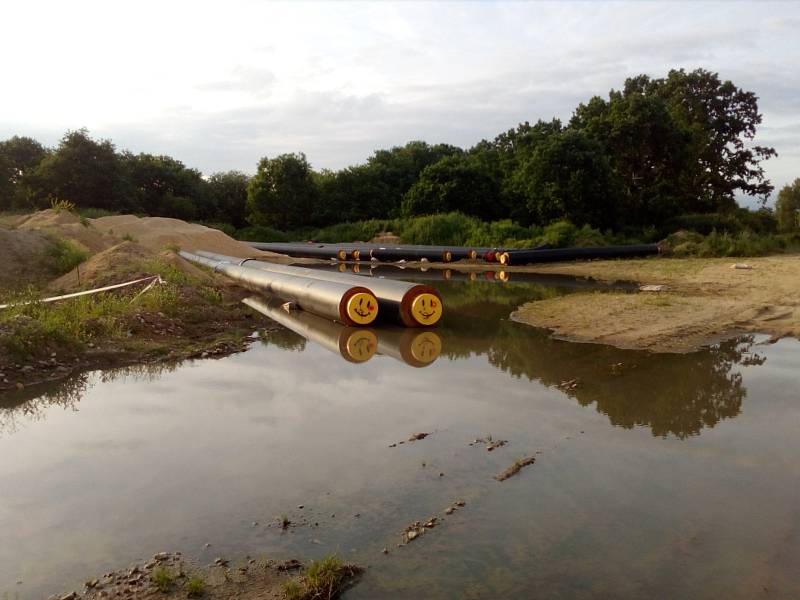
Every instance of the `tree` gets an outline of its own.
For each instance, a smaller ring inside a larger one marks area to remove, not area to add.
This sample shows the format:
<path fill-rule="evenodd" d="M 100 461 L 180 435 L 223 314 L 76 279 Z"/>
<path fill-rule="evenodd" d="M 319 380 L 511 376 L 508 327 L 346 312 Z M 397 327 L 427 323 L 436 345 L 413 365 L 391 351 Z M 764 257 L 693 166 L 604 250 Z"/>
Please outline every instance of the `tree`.
<path fill-rule="evenodd" d="M 470 155 L 450 155 L 425 168 L 417 181 L 405 195 L 402 206 L 404 215 L 420 215 L 453 212 L 457 211 L 487 220 L 492 220 L 506 216 L 508 208 L 503 205 L 500 181 L 497 173 L 492 171 L 490 164 L 477 154 Z"/>
<path fill-rule="evenodd" d="M 13 137 L 0 143 L 0 208 L 8 208 L 21 203 L 22 195 L 22 182 L 25 176 L 31 172 L 42 160 L 47 155 L 47 150 L 37 141 L 28 137 L 13 136 Z"/>
<path fill-rule="evenodd" d="M 776 203 L 775 210 L 778 221 L 779 231 L 784 232 L 800 231 L 800 177 L 790 185 L 784 186 L 779 193 Z"/>
<path fill-rule="evenodd" d="M 226 171 L 212 174 L 208 180 L 208 191 L 214 210 L 213 220 L 229 223 L 238 229 L 247 226 L 247 190 L 250 176 L 238 171 Z"/>
<path fill-rule="evenodd" d="M 207 194 L 206 184 L 200 172 L 186 167 L 182 162 L 168 156 L 142 153 L 135 155 L 126 151 L 122 156 L 126 180 L 129 188 L 126 204 L 151 215 L 187 219 L 209 219 L 214 217 L 214 208 Z"/>
<path fill-rule="evenodd" d="M 29 187 L 38 204 L 45 205 L 47 198 L 52 197 L 70 201 L 80 206 L 117 210 L 124 205 L 125 189 L 122 167 L 114 146 L 109 140 L 93 140 L 85 128 L 75 131 L 69 131 L 64 135 L 55 151 L 45 156 L 35 168 L 25 175 L 25 185 Z"/>
<path fill-rule="evenodd" d="M 394 147 L 389 150 L 378 150 L 367 160 L 367 168 L 385 187 L 383 197 L 373 199 L 378 205 L 375 212 L 384 218 L 399 216 L 403 197 L 418 179 L 422 171 L 428 166 L 437 162 L 446 156 L 462 153 L 462 149 L 446 144 L 431 145 L 421 141 L 412 141 L 401 147 Z"/>
<path fill-rule="evenodd" d="M 626 224 L 641 226 L 656 225 L 692 206 L 693 196 L 680 187 L 680 178 L 690 166 L 686 149 L 687 138 L 667 110 L 666 102 L 659 97 L 611 90 L 608 102 L 596 96 L 586 104 L 579 105 L 570 122 L 570 128 L 582 131 L 603 147 L 603 152 L 607 157 L 619 194 L 620 210 Z"/>
<path fill-rule="evenodd" d="M 515 174 L 515 186 L 518 192 L 525 200 L 532 221 L 538 224 L 547 224 L 558 219 L 567 219 L 578 225 L 587 224 L 597 228 L 608 228 L 617 224 L 617 206 L 618 192 L 615 188 L 610 167 L 601 145 L 583 132 L 575 130 L 567 130 L 562 133 L 552 137 L 536 148 L 532 155 Z"/>
<path fill-rule="evenodd" d="M 366 165 L 359 165 L 336 171 L 324 171 L 316 176 L 319 193 L 316 209 L 314 211 L 315 225 L 328 225 L 333 223 L 376 218 L 386 218 L 390 211 L 386 204 L 385 200 L 389 194 L 388 186 L 382 181 L 375 170 Z"/>
<path fill-rule="evenodd" d="M 281 155 L 274 159 L 262 158 L 259 162 L 256 175 L 249 181 L 247 204 L 249 222 L 254 225 L 265 225 L 285 231 L 307 225 L 313 221 L 313 209 L 316 203 L 317 191 L 311 168 L 304 153 Z"/>
<path fill-rule="evenodd" d="M 712 212 L 736 208 L 735 194 L 737 190 L 747 195 L 759 197 L 763 205 L 774 188 L 765 177 L 761 162 L 777 155 L 773 148 L 751 144 L 763 116 L 758 111 L 758 97 L 752 92 L 741 90 L 730 81 L 722 81 L 717 73 L 699 69 L 689 72 L 682 70 L 671 70 L 666 78 L 652 80 L 644 74 L 625 82 L 624 94 L 640 94 L 662 98 L 666 102 L 667 110 L 686 136 L 685 147 L 689 154 L 690 167 L 682 174 L 680 182 L 686 193 L 695 199 L 690 212 Z"/>

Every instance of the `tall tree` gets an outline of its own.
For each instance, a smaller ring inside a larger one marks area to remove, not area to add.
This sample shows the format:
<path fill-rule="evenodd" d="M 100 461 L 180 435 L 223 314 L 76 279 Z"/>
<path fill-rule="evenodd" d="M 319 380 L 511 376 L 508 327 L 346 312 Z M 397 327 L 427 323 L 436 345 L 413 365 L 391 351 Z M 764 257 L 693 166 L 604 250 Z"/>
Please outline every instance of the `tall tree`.
<path fill-rule="evenodd" d="M 22 184 L 24 177 L 32 171 L 42 160 L 47 155 L 47 150 L 37 141 L 28 137 L 14 136 L 0 143 L 0 208 L 8 208 L 22 203 Z"/>
<path fill-rule="evenodd" d="M 555 220 L 565 218 L 577 224 L 588 224 L 600 228 L 608 228 L 617 224 L 618 204 L 618 192 L 615 188 L 610 167 L 601 145 L 583 132 L 575 130 L 567 130 L 538 146 L 531 156 L 515 174 L 515 184 L 518 191 L 525 199 L 532 221 L 538 224 L 547 224 Z"/>
<path fill-rule="evenodd" d="M 687 137 L 685 145 L 692 165 L 681 177 L 681 184 L 695 199 L 694 212 L 711 212 L 736 208 L 735 195 L 737 191 L 758 198 L 765 203 L 774 186 L 766 179 L 761 162 L 776 155 L 774 148 L 752 144 L 762 117 L 758 109 L 758 98 L 754 93 L 737 88 L 730 80 L 722 81 L 718 74 L 702 69 L 689 72 L 682 69 L 670 71 L 666 78 L 653 79 L 643 75 L 626 80 L 624 93 L 651 95 L 664 99 L 670 114 Z"/>
<path fill-rule="evenodd" d="M 226 171 L 212 174 L 208 180 L 208 190 L 214 210 L 213 220 L 232 224 L 235 228 L 244 228 L 247 224 L 247 190 L 250 176 L 238 171 Z"/>
<path fill-rule="evenodd" d="M 205 183 L 200 172 L 186 167 L 182 162 L 165 155 L 158 156 L 144 153 L 136 154 L 126 152 L 121 155 L 127 181 L 131 189 L 125 203 L 133 203 L 141 210 L 150 215 L 188 219 L 213 219 L 213 207 L 209 200 Z"/>
<path fill-rule="evenodd" d="M 85 128 L 75 131 L 69 131 L 64 135 L 55 151 L 45 156 L 35 168 L 25 176 L 25 182 L 31 189 L 39 204 L 43 205 L 49 196 L 73 202 L 78 206 L 95 207 L 112 210 L 119 210 L 124 204 L 125 181 L 120 161 L 113 144 L 108 140 L 93 140 Z"/>
<path fill-rule="evenodd" d="M 311 168 L 304 153 L 281 155 L 273 159 L 263 158 L 259 162 L 256 175 L 251 178 L 248 187 L 248 196 L 247 205 L 249 214 L 248 219 L 252 224 L 269 226 L 286 231 L 310 224 L 313 220 L 313 209 L 316 204 L 317 190 Z"/>
<path fill-rule="evenodd" d="M 775 208 L 779 230 L 783 232 L 790 232 L 800 230 L 800 177 L 790 185 L 784 186 L 779 193 Z"/>
<path fill-rule="evenodd" d="M 481 160 L 482 156 L 477 154 L 465 154 L 448 156 L 425 168 L 417 181 L 405 195 L 402 206 L 404 215 L 422 215 L 458 211 L 484 219 L 491 220 L 506 216 L 507 208 L 502 201 L 501 186 L 498 174 L 492 170 L 489 162 Z"/>

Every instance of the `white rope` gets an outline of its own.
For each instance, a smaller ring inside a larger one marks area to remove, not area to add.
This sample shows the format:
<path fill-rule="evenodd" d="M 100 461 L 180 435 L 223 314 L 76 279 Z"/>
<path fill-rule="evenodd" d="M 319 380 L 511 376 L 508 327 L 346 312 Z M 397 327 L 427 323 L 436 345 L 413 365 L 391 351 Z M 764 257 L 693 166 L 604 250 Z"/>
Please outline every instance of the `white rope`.
<path fill-rule="evenodd" d="M 156 275 L 127 282 L 79 292 L 37 300 L 18 303 L 4 304 L 0 305 L 0 309 L 4 309 L 13 306 L 22 306 L 36 303 L 38 302 L 47 303 L 81 296 L 94 294 L 121 288 L 149 281 L 150 283 L 140 294 L 149 289 L 156 283 L 164 283 L 159 275 Z"/>

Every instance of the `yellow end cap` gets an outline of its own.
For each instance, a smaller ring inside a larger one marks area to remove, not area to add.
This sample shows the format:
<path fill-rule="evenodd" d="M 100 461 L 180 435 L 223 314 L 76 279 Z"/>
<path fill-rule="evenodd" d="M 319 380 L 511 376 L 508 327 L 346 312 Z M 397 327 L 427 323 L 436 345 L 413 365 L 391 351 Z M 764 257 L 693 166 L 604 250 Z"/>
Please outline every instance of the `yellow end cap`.
<path fill-rule="evenodd" d="M 371 323 L 376 318 L 378 311 L 378 304 L 377 300 L 372 294 L 364 292 L 358 292 L 348 299 L 346 309 L 349 317 L 355 324 L 364 325 Z"/>
<path fill-rule="evenodd" d="M 345 350 L 349 358 L 355 362 L 364 362 L 370 359 L 376 352 L 378 341 L 375 333 L 367 329 L 356 329 L 347 339 L 345 345 Z"/>
<path fill-rule="evenodd" d="M 445 251 L 444 254 L 443 259 L 444 257 L 444 262 L 451 262 L 452 260 L 452 253 L 449 251 Z"/>
<path fill-rule="evenodd" d="M 509 256 L 507 253 L 503 253 L 498 256 L 498 258 L 499 262 L 504 265 L 507 265 Z"/>
<path fill-rule="evenodd" d="M 410 352 L 413 358 L 421 363 L 428 364 L 437 359 L 441 352 L 442 346 L 441 338 L 435 332 L 429 331 L 424 331 L 414 337 L 410 345 Z"/>
<path fill-rule="evenodd" d="M 344 261 L 346 260 L 347 256 L 347 255 L 346 251 L 342 249 L 337 252 L 337 256 L 339 260 Z"/>
<path fill-rule="evenodd" d="M 413 319 L 422 325 L 428 326 L 433 325 L 438 322 L 442 315 L 443 311 L 442 301 L 435 295 L 430 293 L 422 293 L 415 297 L 411 305 L 411 314 Z"/>

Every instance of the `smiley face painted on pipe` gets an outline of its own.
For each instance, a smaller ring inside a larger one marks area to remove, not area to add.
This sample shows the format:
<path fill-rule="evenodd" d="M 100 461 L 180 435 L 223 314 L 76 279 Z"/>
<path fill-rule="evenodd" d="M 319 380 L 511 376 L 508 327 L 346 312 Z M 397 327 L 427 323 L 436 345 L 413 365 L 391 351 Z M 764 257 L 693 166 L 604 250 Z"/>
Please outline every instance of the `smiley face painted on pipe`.
<path fill-rule="evenodd" d="M 347 314 L 354 323 L 361 325 L 365 325 L 371 323 L 377 315 L 378 307 L 377 299 L 371 294 L 364 292 L 360 292 L 353 295 L 347 302 Z"/>
<path fill-rule="evenodd" d="M 411 317 L 422 325 L 429 326 L 438 322 L 442 315 L 443 310 L 442 301 L 436 295 L 429 293 L 422 293 L 415 297 L 411 306 Z"/>

